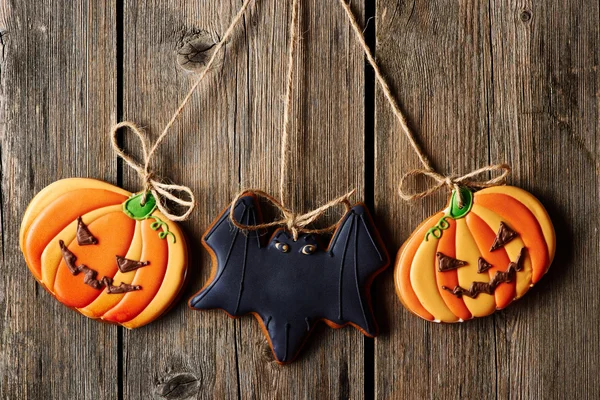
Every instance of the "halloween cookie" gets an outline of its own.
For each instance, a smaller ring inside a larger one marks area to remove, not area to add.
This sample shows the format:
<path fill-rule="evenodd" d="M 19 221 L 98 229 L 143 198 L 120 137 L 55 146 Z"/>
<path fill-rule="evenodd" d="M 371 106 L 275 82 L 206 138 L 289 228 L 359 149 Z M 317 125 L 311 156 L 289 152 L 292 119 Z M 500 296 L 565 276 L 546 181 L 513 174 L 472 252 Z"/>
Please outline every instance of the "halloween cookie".
<path fill-rule="evenodd" d="M 457 322 L 488 315 L 507 306 L 513 301 L 523 296 L 547 271 L 553 259 L 555 250 L 555 235 L 552 223 L 545 209 L 535 197 L 521 188 L 506 186 L 495 186 L 473 193 L 467 189 L 461 189 L 462 205 L 455 190 L 446 209 L 432 216 L 420 225 L 403 245 L 398 254 L 395 269 L 395 281 L 397 293 L 403 303 L 410 311 L 427 320 L 438 322 Z"/>
<path fill-rule="evenodd" d="M 141 194 L 134 195 L 110 184 L 93 179 L 73 178 L 58 181 L 48 186 L 34 197 L 24 215 L 20 233 L 20 245 L 29 269 L 36 279 L 60 302 L 91 318 L 119 324 L 128 328 L 140 327 L 156 319 L 167 310 L 179 294 L 185 280 L 187 268 L 187 250 L 185 240 L 178 226 L 157 210 L 155 200 L 149 193 L 143 203 Z"/>
<path fill-rule="evenodd" d="M 212 256 L 213 268 L 210 279 L 204 288 L 189 301 L 190 307 L 197 309 L 222 309 L 232 318 L 252 313 L 259 323 L 270 345 L 277 362 L 281 364 L 292 362 L 297 356 L 302 346 L 318 322 L 323 321 L 332 328 L 340 328 L 347 325 L 353 326 L 369 337 L 376 335 L 377 327 L 371 308 L 370 286 L 375 276 L 389 265 L 389 257 L 366 208 L 358 204 L 349 210 L 338 226 L 328 246 L 322 246 L 315 234 L 301 234 L 296 241 L 285 229 L 277 229 L 269 238 L 264 231 L 243 232 L 231 224 L 229 206 L 203 236 L 203 244 Z M 261 211 L 257 198 L 249 192 L 236 203 L 234 215 L 236 220 L 245 225 L 257 225 L 262 223 Z"/>

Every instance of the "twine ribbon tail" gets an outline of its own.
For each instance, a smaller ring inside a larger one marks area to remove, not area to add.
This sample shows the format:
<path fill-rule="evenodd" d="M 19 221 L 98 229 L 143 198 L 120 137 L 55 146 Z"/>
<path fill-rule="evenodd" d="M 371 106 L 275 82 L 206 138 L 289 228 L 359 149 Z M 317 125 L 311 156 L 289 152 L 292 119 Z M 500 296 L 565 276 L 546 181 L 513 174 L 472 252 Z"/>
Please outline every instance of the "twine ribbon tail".
<path fill-rule="evenodd" d="M 152 188 L 151 191 L 153 195 L 157 200 L 156 204 L 160 211 L 171 221 L 182 221 L 187 219 L 194 209 L 196 205 L 195 197 L 192 190 L 186 186 L 171 184 L 167 184 L 153 180 L 150 180 Z M 162 198 L 167 199 L 180 206 L 186 210 L 181 214 L 172 214 L 163 203 Z M 183 198 L 175 195 L 171 192 L 182 192 L 186 193 L 189 200 Z"/>

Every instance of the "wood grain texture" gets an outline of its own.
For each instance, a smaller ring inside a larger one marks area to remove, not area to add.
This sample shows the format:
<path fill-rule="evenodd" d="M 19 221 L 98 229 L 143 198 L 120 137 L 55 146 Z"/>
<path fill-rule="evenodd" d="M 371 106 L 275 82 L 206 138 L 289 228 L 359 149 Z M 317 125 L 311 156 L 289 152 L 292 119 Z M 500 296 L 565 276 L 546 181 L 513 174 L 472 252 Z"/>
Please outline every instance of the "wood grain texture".
<path fill-rule="evenodd" d="M 317 328 L 297 361 L 285 368 L 277 365 L 253 317 L 230 320 L 224 313 L 191 311 L 185 303 L 207 280 L 211 265 L 199 242 L 205 229 L 242 187 L 258 187 L 276 194 L 291 2 L 257 0 L 225 49 L 222 60 L 203 83 L 157 155 L 154 166 L 159 176 L 191 187 L 199 202 L 191 220 L 182 224 L 191 248 L 190 281 L 179 303 L 162 319 L 134 331 L 94 322 L 60 305 L 33 280 L 22 258 L 16 233 L 28 202 L 39 190 L 59 178 L 81 176 L 103 179 L 134 191 L 140 188 L 139 178 L 125 166 L 120 170 L 109 143 L 108 130 L 119 116 L 142 124 L 154 140 L 196 77 L 194 68 L 178 66 L 177 50 L 191 37 L 219 39 L 241 4 L 241 0 L 76 2 L 8 1 L 0 1 L 0 242 L 2 274 L 0 278 L 0 397 L 13 399 L 358 398 L 541 398 L 600 399 L 596 376 L 600 360 L 600 281 L 595 277 L 600 253 L 598 204 L 600 192 L 598 75 L 600 5 L 584 0 L 544 2 L 488 0 L 433 1 L 355 0 L 351 5 L 359 16 L 367 9 L 376 11 L 376 50 L 379 61 L 427 154 L 442 173 L 465 173 L 488 163 L 509 162 L 515 169 L 509 182 L 533 192 L 546 206 L 557 228 L 558 252 L 548 275 L 523 299 L 491 317 L 454 325 L 439 325 L 420 320 L 401 307 L 394 290 L 391 267 L 372 288 L 380 330 L 373 357 L 359 331 Z M 374 194 L 375 217 L 393 255 L 420 221 L 446 204 L 445 193 L 408 204 L 397 197 L 397 183 L 404 172 L 419 165 L 379 89 L 373 95 L 365 79 L 363 56 L 336 1 L 304 0 L 301 15 L 302 33 L 297 62 L 291 139 L 288 205 L 304 212 L 352 188 L 358 188 L 357 201 Z M 125 147 L 140 155 L 135 137 L 124 135 Z M 375 162 L 373 174 L 365 177 L 365 165 Z M 364 103 L 376 102 L 373 116 Z M 326 221 L 333 222 L 339 214 L 332 210 Z M 375 118 L 375 132 L 366 123 Z"/>
<path fill-rule="evenodd" d="M 0 392 L 3 398 L 19 399 L 66 398 L 97 399 L 114 398 L 117 388 L 117 327 L 94 323 L 61 305 L 37 283 L 28 271 L 19 248 L 18 233 L 22 215 L 29 201 L 41 189 L 57 179 L 75 176 L 88 176 L 116 183 L 116 163 L 106 133 L 115 119 L 116 103 L 114 5 L 102 2 L 4 2 L 0 3 L 0 31 L 2 35 L 0 46 L 0 122 L 2 257 L 2 271 L 0 287 Z"/>
<path fill-rule="evenodd" d="M 526 2 L 493 2 L 462 1 L 451 4 L 378 0 L 377 54 L 423 144 L 437 167 L 444 173 L 464 173 L 488 163 L 509 162 L 515 169 L 510 182 L 531 191 L 545 204 L 557 228 L 558 252 L 548 275 L 522 300 L 492 317 L 457 325 L 436 325 L 418 319 L 403 308 L 395 296 L 391 274 L 381 287 L 383 318 L 389 322 L 389 333 L 376 340 L 376 398 L 598 398 L 598 386 L 590 383 L 599 361 L 600 345 L 598 338 L 598 280 L 593 277 L 598 252 L 597 227 L 598 176 L 597 91 L 598 5 L 587 2 L 563 2 L 543 5 Z M 377 93 L 376 213 L 388 222 L 392 248 L 396 249 L 420 221 L 446 204 L 443 194 L 407 205 L 392 194 L 402 173 L 419 166 L 414 155 L 406 154 L 408 147 L 381 93 Z"/>
<path fill-rule="evenodd" d="M 263 189 L 276 194 L 279 177 L 279 150 L 282 127 L 284 81 L 286 68 L 288 25 L 291 15 L 290 4 L 260 1 L 253 5 L 227 46 L 221 63 L 202 84 L 161 150 L 154 169 L 174 182 L 190 185 L 197 196 L 199 205 L 191 220 L 183 224 L 189 235 L 192 253 L 190 286 L 184 295 L 184 301 L 203 286 L 211 269 L 210 259 L 199 244 L 203 232 L 240 189 L 250 187 Z M 285 368 L 277 365 L 254 318 L 246 317 L 233 321 L 220 311 L 201 312 L 189 310 L 183 300 L 165 318 L 139 330 L 124 333 L 124 398 L 147 398 L 164 390 L 164 383 L 181 374 L 191 374 L 199 383 L 176 398 L 184 398 L 192 390 L 197 398 L 312 398 L 316 393 L 324 397 L 360 397 L 363 390 L 363 335 L 352 329 L 332 330 L 320 328 L 314 333 L 299 360 Z M 299 211 L 307 211 L 353 187 L 362 191 L 364 158 L 363 141 L 363 62 L 360 52 L 351 44 L 349 27 L 341 19 L 342 13 L 317 1 L 302 2 L 302 34 L 296 67 L 293 120 L 290 138 L 289 204 Z M 192 3 L 181 1 L 140 3 L 126 0 L 124 10 L 124 117 L 142 123 L 155 138 L 196 77 L 177 66 L 177 44 L 187 36 L 206 30 L 216 39 L 224 32 L 241 3 L 237 1 Z M 140 181 L 126 169 L 124 184 L 129 189 L 138 190 Z M 132 138 L 126 142 L 131 149 L 137 146 Z M 340 214 L 336 210 L 329 218 L 330 223 Z"/>

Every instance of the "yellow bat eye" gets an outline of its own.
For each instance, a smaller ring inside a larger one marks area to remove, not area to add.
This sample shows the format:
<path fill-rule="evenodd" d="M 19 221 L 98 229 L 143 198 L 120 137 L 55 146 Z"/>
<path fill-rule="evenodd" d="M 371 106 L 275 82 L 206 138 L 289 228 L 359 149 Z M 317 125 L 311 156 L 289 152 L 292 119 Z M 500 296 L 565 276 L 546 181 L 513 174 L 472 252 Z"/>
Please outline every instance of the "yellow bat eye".
<path fill-rule="evenodd" d="M 282 252 L 285 253 L 289 252 L 290 249 L 288 244 L 283 243 L 279 242 L 278 241 L 275 245 L 276 248 Z"/>
<path fill-rule="evenodd" d="M 302 253 L 306 255 L 308 255 L 313 254 L 316 250 L 316 246 L 314 245 L 307 245 L 302 248 Z"/>

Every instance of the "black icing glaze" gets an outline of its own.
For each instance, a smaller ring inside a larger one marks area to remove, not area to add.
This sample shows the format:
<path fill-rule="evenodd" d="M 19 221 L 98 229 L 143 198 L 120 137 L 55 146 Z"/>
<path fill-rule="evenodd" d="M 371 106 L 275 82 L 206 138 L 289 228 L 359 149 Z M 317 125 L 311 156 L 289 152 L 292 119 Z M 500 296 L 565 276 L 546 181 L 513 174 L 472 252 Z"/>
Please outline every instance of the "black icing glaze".
<path fill-rule="evenodd" d="M 389 257 L 365 205 L 355 205 L 344 217 L 334 234 L 328 249 L 319 246 L 314 235 L 301 235 L 295 243 L 289 233 L 282 229 L 276 229 L 268 243 L 265 231 L 242 232 L 229 221 L 229 208 L 218 218 L 203 238 L 203 244 L 210 251 L 217 263 L 215 275 L 211 282 L 189 301 L 190 306 L 196 309 L 222 309 L 232 316 L 254 313 L 268 335 L 274 355 L 279 363 L 287 363 L 293 361 L 317 321 L 324 319 L 336 325 L 352 324 L 368 336 L 376 336 L 377 328 L 372 312 L 370 298 L 370 286 L 373 278 L 389 265 Z M 256 198 L 251 194 L 240 199 L 235 208 L 235 218 L 243 224 L 252 225 L 262 223 L 260 207 Z"/>

